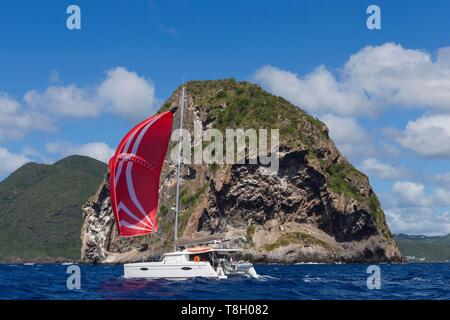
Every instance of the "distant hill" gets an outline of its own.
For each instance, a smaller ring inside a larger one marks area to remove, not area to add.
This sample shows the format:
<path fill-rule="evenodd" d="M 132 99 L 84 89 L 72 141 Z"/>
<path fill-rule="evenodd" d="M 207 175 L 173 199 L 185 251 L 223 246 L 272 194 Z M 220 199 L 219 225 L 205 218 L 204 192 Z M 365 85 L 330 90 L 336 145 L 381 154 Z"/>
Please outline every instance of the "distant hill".
<path fill-rule="evenodd" d="M 399 234 L 394 237 L 403 256 L 408 256 L 410 261 L 450 261 L 450 234 L 443 236 L 433 236 L 413 235 Z"/>
<path fill-rule="evenodd" d="M 31 260 L 73 259 L 78 259 L 80 255 L 80 230 L 83 220 L 81 206 L 95 191 L 107 170 L 106 164 L 97 160 L 83 156 L 74 155 L 61 160 L 52 165 L 33 163 L 28 163 L 21 167 L 0 183 L 0 262 Z"/>

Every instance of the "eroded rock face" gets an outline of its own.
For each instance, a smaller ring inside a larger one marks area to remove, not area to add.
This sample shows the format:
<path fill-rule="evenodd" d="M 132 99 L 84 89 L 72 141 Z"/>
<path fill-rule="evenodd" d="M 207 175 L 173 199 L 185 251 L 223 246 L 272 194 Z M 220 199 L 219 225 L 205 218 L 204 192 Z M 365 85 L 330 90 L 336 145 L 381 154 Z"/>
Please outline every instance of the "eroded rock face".
<path fill-rule="evenodd" d="M 294 263 L 303 261 L 336 262 L 400 261 L 400 253 L 389 231 L 383 212 L 366 176 L 356 171 L 338 151 L 328 135 L 328 129 L 321 123 L 302 115 L 295 125 L 302 135 L 301 140 L 308 143 L 296 143 L 294 138 L 282 139 L 279 155 L 279 171 L 274 174 L 267 174 L 266 168 L 261 164 L 225 165 L 218 168 L 207 165 L 184 165 L 182 177 L 182 208 L 180 216 L 180 235 L 186 237 L 199 237 L 214 234 L 223 234 L 229 240 L 228 244 L 245 247 L 245 256 L 254 261 Z M 174 205 L 175 167 L 166 159 L 161 178 L 159 219 L 160 227 L 159 234 L 151 237 L 118 238 L 109 198 L 109 186 L 106 178 L 97 192 L 83 208 L 85 220 L 82 230 L 82 260 L 94 262 L 118 262 L 137 261 L 155 258 L 163 252 L 171 249 L 173 233 L 173 216 L 169 209 Z M 222 89 L 229 96 L 244 89 L 252 91 L 251 98 L 260 90 L 243 83 L 221 81 L 209 83 L 195 82 L 188 85 L 185 127 L 191 130 L 194 119 L 202 121 L 204 128 L 215 127 L 223 113 L 230 112 L 233 107 L 233 100 L 217 103 L 215 99 L 205 98 L 220 94 Z M 262 92 L 262 98 L 258 102 L 277 104 L 280 100 Z M 165 106 L 169 107 L 177 102 L 178 90 Z M 209 89 L 205 92 L 201 91 L 203 86 Z M 289 112 L 297 112 L 295 107 Z"/>
<path fill-rule="evenodd" d="M 385 239 L 373 220 L 367 208 L 356 203 L 349 205 L 344 201 L 335 201 L 332 193 L 328 192 L 326 179 L 324 175 L 307 164 L 305 152 L 294 151 L 285 153 L 280 160 L 280 169 L 276 175 L 269 175 L 262 173 L 263 167 L 256 165 L 233 165 L 224 181 L 217 183 L 213 178 L 210 185 L 207 205 L 203 210 L 197 225 L 197 232 L 208 234 L 225 233 L 229 239 L 235 239 L 234 244 L 248 244 L 247 253 L 255 260 L 277 262 L 315 261 L 382 261 L 397 260 L 398 251 L 390 252 L 389 246 L 396 246 L 393 242 Z M 296 236 L 302 239 L 302 235 L 309 235 L 318 241 L 311 240 L 306 247 L 303 243 L 296 243 Z M 285 246 L 281 245 L 286 235 L 291 235 L 287 241 L 292 243 Z"/>
<path fill-rule="evenodd" d="M 114 228 L 114 215 L 111 215 L 112 211 L 109 195 L 109 182 L 105 179 L 101 184 L 95 195 L 82 208 L 84 217 L 84 221 L 81 232 L 82 247 L 81 250 L 81 259 L 86 261 L 99 262 L 103 261 L 107 256 L 112 233 Z"/>
<path fill-rule="evenodd" d="M 111 206 L 109 194 L 109 173 L 100 185 L 95 195 L 82 207 L 84 218 L 84 223 L 82 227 L 81 234 L 82 245 L 81 252 L 81 260 L 96 263 L 106 263 L 110 262 L 114 263 L 132 261 L 137 261 L 147 257 L 148 253 L 147 251 L 148 247 L 145 243 L 141 243 L 142 239 L 136 238 L 122 238 L 118 236 L 118 232 Z"/>

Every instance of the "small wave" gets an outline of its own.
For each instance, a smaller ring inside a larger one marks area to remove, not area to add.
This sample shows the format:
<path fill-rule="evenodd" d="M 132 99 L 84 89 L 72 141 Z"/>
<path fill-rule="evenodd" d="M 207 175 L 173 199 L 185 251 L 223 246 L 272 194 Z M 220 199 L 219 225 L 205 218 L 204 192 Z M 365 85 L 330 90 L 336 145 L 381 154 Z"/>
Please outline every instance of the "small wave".
<path fill-rule="evenodd" d="M 307 283 L 314 282 L 325 282 L 326 280 L 326 279 L 318 277 L 312 277 L 308 274 L 304 276 L 302 280 Z"/>
<path fill-rule="evenodd" d="M 322 278 L 303 278 L 303 281 L 307 283 L 321 282 L 325 282 L 326 280 Z"/>
<path fill-rule="evenodd" d="M 256 277 L 254 277 L 254 279 L 263 281 L 272 280 L 279 280 L 281 279 L 273 276 L 267 275 L 259 275 Z"/>
<path fill-rule="evenodd" d="M 429 280 L 431 279 L 427 279 L 422 277 L 414 277 L 410 280 L 412 281 L 427 282 L 431 281 Z"/>

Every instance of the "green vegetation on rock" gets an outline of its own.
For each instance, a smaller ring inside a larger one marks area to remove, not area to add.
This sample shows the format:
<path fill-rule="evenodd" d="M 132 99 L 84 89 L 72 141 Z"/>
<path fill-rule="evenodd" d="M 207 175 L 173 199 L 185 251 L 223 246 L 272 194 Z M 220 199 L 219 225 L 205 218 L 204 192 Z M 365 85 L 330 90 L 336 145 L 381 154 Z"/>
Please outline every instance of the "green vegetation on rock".
<path fill-rule="evenodd" d="M 393 236 L 389 229 L 385 220 L 384 212 L 383 211 L 380 203 L 375 193 L 371 193 L 369 197 L 369 201 L 370 213 L 373 220 L 382 232 L 386 238 L 391 239 Z"/>
<path fill-rule="evenodd" d="M 180 193 L 180 199 L 181 207 L 179 219 L 180 219 L 180 233 L 181 235 L 186 226 L 188 221 L 200 199 L 200 197 L 204 194 L 208 187 L 208 183 L 205 183 L 202 187 L 191 193 L 186 189 L 182 189 Z"/>
<path fill-rule="evenodd" d="M 344 194 L 354 199 L 362 201 L 362 196 L 350 180 L 352 176 L 361 176 L 361 174 L 349 164 L 344 165 L 342 164 L 333 164 L 328 168 L 328 172 L 330 176 L 329 186 L 333 192 L 340 194 Z"/>
<path fill-rule="evenodd" d="M 255 225 L 253 224 L 249 224 L 246 229 L 246 238 L 247 242 L 251 243 L 252 242 L 252 238 L 255 232 Z"/>
<path fill-rule="evenodd" d="M 196 205 L 200 197 L 205 191 L 207 189 L 208 185 L 206 182 L 202 187 L 195 191 L 195 192 L 191 193 L 186 189 L 181 190 L 180 195 L 180 201 L 182 205 L 183 206 L 189 209 Z"/>
<path fill-rule="evenodd" d="M 281 97 L 275 96 L 265 91 L 257 85 L 245 81 L 239 82 L 234 79 L 226 79 L 224 80 L 192 81 L 187 82 L 186 87 L 188 94 L 192 95 L 198 105 L 209 110 L 209 117 L 214 120 L 214 127 L 224 132 L 226 128 L 259 128 L 264 129 L 278 128 L 280 132 L 280 143 L 294 147 L 311 146 L 318 140 L 327 136 L 326 126 L 321 122 Z M 160 109 L 160 111 L 167 111 L 175 100 L 173 95 Z M 308 131 L 313 133 L 306 135 L 301 133 Z"/>
<path fill-rule="evenodd" d="M 330 246 L 327 243 L 312 236 L 301 232 L 290 232 L 282 235 L 273 243 L 269 245 L 265 246 L 265 249 L 270 252 L 280 247 L 284 247 L 293 244 L 300 244 L 304 246 L 310 246 L 317 245 L 322 247 L 328 250 L 332 250 Z"/>

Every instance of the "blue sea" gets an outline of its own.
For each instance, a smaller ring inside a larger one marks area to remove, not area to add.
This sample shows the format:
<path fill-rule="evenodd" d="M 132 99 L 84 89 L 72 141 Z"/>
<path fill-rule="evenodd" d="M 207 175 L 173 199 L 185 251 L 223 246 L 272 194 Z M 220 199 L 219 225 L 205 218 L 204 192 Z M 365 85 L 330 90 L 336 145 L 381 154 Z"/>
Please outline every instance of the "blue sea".
<path fill-rule="evenodd" d="M 450 264 L 379 264 L 380 270 L 381 289 L 367 289 L 367 279 L 371 274 L 367 273 L 368 264 L 340 264 L 256 265 L 255 269 L 262 276 L 258 279 L 236 278 L 225 280 L 196 279 L 181 281 L 155 280 L 130 280 L 122 278 L 123 270 L 121 265 L 80 265 L 80 289 L 68 289 L 67 284 L 67 265 L 55 264 L 37 264 L 33 265 L 11 264 L 0 265 L 0 299 L 206 299 L 325 299 L 329 300 L 344 299 L 450 299 Z"/>

